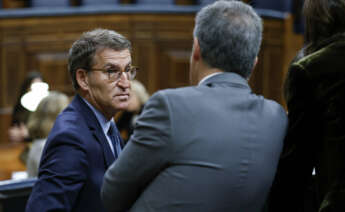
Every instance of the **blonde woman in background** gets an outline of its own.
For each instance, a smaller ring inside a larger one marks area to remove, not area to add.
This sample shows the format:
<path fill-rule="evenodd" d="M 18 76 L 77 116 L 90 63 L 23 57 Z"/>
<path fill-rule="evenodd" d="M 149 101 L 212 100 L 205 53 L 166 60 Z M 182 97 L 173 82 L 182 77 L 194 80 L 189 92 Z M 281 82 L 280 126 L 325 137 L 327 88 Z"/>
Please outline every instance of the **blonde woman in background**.
<path fill-rule="evenodd" d="M 131 88 L 130 93 L 129 104 L 127 108 L 119 117 L 117 122 L 117 126 L 125 143 L 127 143 L 128 140 L 130 136 L 133 132 L 133 130 L 136 120 L 138 116 L 141 112 L 143 108 L 145 103 L 149 100 L 149 95 L 145 87 L 142 83 L 137 80 L 133 80 L 132 82 L 131 80 Z"/>
<path fill-rule="evenodd" d="M 33 142 L 29 152 L 27 163 L 27 167 L 28 177 L 36 177 L 38 174 L 38 168 L 44 145 L 45 145 L 46 139 L 59 113 L 68 105 L 69 101 L 68 97 L 64 94 L 56 91 L 51 91 L 48 96 L 43 99 L 38 106 L 36 111 L 29 117 L 28 123 L 28 127 L 29 133 L 33 140 Z"/>

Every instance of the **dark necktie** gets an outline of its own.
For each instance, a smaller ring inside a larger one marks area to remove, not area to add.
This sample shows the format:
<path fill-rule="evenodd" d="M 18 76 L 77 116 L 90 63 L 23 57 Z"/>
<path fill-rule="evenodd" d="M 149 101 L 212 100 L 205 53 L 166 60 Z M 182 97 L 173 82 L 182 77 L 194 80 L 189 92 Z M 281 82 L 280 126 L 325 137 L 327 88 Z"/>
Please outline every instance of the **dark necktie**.
<path fill-rule="evenodd" d="M 119 134 L 115 125 L 112 121 L 111 123 L 108 131 L 108 135 L 111 141 L 113 146 L 115 159 L 117 159 L 119 154 L 120 154 L 122 148 L 121 147 L 121 140 L 119 136 Z"/>

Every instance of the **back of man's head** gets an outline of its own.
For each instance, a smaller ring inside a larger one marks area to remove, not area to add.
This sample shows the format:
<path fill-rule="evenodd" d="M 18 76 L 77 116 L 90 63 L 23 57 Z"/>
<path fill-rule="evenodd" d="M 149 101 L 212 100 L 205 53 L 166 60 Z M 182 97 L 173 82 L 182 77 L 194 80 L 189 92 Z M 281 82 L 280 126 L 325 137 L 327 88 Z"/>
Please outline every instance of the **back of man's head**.
<path fill-rule="evenodd" d="M 248 5 L 239 1 L 231 0 L 221 0 L 205 7 L 199 11 L 196 17 L 196 22 L 194 30 L 194 35 L 197 39 L 199 43 L 202 58 L 210 67 L 219 69 L 228 72 L 234 72 L 239 74 L 245 78 L 249 77 L 253 68 L 255 60 L 259 51 L 262 38 L 262 23 L 261 19 L 256 13 L 251 6 Z"/>

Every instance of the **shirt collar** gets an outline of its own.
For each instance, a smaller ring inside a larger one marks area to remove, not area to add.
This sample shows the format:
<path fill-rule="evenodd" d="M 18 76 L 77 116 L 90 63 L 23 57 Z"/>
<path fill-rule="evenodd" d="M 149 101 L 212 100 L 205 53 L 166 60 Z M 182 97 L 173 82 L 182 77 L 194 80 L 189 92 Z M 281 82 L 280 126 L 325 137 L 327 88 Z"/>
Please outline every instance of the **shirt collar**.
<path fill-rule="evenodd" d="M 95 115 L 99 123 L 100 124 L 105 135 L 107 135 L 107 133 L 110 127 L 111 122 L 114 122 L 113 118 L 108 121 L 103 114 L 88 102 L 87 100 L 82 97 L 81 97 L 82 99 L 89 107 L 93 112 Z"/>
<path fill-rule="evenodd" d="M 202 79 L 199 81 L 198 85 L 200 85 L 205 81 L 213 76 L 224 73 L 222 72 L 217 72 L 210 74 L 206 76 Z"/>

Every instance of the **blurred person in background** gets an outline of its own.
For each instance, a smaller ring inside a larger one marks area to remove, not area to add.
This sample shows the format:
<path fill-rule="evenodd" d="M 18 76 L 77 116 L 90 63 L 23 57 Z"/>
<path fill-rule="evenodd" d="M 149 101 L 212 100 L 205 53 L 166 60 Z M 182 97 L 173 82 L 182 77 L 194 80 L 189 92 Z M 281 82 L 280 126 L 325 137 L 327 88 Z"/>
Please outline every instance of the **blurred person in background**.
<path fill-rule="evenodd" d="M 69 101 L 68 97 L 64 94 L 56 91 L 51 91 L 48 96 L 41 100 L 35 112 L 31 114 L 28 120 L 28 130 L 31 138 L 33 139 L 28 156 L 27 163 L 27 169 L 28 177 L 37 177 L 39 164 L 44 146 L 49 133 L 59 113 L 68 105 Z"/>
<path fill-rule="evenodd" d="M 336 212 L 345 211 L 345 77 L 345 0 L 305 0 L 303 10 L 306 20 L 306 45 L 300 52 L 295 60 L 290 66 L 285 83 L 285 99 L 287 103 L 289 123 L 288 131 L 283 152 L 270 196 L 270 211 L 290 211 L 304 211 L 304 205 L 311 197 L 305 195 L 314 178 L 316 186 L 312 188 L 316 190 L 315 206 L 319 212 Z M 311 176 L 315 169 L 315 177 Z"/>
<path fill-rule="evenodd" d="M 29 91 L 30 91 L 31 85 L 36 82 L 43 82 L 42 75 L 38 72 L 29 72 L 21 86 L 19 94 L 14 107 L 13 109 L 11 126 L 9 129 L 9 133 L 8 131 L 10 141 L 15 142 L 21 142 L 25 140 L 30 140 L 29 131 L 28 133 L 27 124 L 28 118 L 31 113 L 31 111 L 25 108 L 21 103 L 21 99 L 23 95 Z"/>
<path fill-rule="evenodd" d="M 149 95 L 145 87 L 142 83 L 137 80 L 133 80 L 132 82 L 131 80 L 131 86 L 129 104 L 126 110 L 122 112 L 117 121 L 117 126 L 125 143 L 125 145 L 133 132 L 134 127 L 139 114 L 140 114 L 145 104 L 149 98 Z"/>

